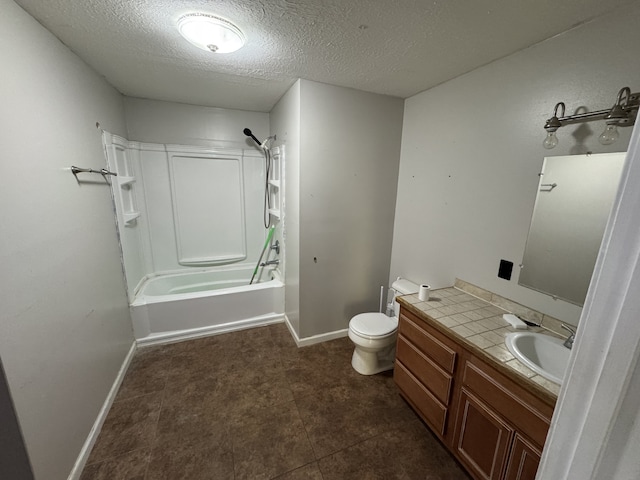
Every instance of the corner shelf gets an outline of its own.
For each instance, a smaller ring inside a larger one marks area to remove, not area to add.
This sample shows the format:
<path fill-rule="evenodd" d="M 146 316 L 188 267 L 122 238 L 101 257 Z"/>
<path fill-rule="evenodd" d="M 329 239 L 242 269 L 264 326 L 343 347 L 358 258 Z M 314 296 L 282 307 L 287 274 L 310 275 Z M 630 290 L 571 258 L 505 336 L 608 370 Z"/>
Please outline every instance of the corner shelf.
<path fill-rule="evenodd" d="M 281 214 L 280 209 L 268 209 L 269 215 L 279 219 L 281 218 Z"/>
<path fill-rule="evenodd" d="M 141 216 L 141 212 L 133 212 L 129 213 L 124 213 L 123 215 L 124 225 L 127 226 L 131 226 L 135 225 L 136 220 Z"/>
<path fill-rule="evenodd" d="M 273 207 L 269 209 L 269 214 L 277 219 L 281 219 L 281 212 L 280 207 L 281 203 L 280 184 L 280 180 L 276 180 L 270 179 L 268 182 L 269 187 L 268 192 L 270 199 L 270 203 Z"/>
<path fill-rule="evenodd" d="M 117 179 L 118 183 L 120 187 L 128 187 L 136 181 L 135 177 L 125 176 L 118 176 Z"/>

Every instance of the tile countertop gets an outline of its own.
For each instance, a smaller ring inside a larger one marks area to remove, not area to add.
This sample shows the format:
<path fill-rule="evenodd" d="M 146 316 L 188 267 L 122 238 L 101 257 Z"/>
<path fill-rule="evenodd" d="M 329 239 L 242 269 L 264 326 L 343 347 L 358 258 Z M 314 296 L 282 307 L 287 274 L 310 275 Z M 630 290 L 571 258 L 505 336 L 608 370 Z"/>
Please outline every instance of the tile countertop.
<path fill-rule="evenodd" d="M 546 379 L 524 365 L 509 352 L 505 344 L 505 336 L 510 333 L 525 330 L 517 330 L 510 326 L 502 317 L 507 311 L 489 303 L 455 287 L 432 290 L 429 300 L 425 302 L 420 301 L 417 294 L 407 295 L 397 298 L 400 304 L 446 335 L 461 343 L 475 354 L 490 363 L 527 389 L 540 396 L 548 402 L 555 403 L 560 387 L 559 385 Z M 557 336 L 554 332 L 538 327 L 528 327 L 528 331 L 538 332 Z"/>

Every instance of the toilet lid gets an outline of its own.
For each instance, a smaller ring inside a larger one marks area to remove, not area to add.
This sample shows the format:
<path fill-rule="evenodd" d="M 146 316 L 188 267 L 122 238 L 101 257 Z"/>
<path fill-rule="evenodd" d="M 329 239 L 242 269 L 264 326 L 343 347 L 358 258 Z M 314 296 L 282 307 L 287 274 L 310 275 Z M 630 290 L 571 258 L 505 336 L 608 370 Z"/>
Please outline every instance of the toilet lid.
<path fill-rule="evenodd" d="M 383 336 L 393 333 L 397 328 L 397 321 L 394 317 L 389 317 L 381 313 L 364 313 L 354 316 L 351 320 L 349 326 L 355 332 L 361 335 L 365 335 L 370 337 Z"/>

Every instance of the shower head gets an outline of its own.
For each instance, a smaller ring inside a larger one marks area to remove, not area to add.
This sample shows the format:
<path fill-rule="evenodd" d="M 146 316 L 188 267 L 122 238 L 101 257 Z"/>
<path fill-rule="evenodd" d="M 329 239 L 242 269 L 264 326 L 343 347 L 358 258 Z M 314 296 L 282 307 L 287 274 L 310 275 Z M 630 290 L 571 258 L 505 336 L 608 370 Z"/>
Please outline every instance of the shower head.
<path fill-rule="evenodd" d="M 252 131 L 248 128 L 244 128 L 243 133 L 247 136 L 253 139 L 258 145 L 262 146 L 261 142 L 253 135 Z"/>
<path fill-rule="evenodd" d="M 252 131 L 248 128 L 244 128 L 243 133 L 247 136 L 253 139 L 258 145 L 260 147 L 267 150 L 270 148 L 267 146 L 268 142 L 273 141 L 276 139 L 276 135 L 273 135 L 268 137 L 262 142 L 261 142 L 253 135 Z"/>

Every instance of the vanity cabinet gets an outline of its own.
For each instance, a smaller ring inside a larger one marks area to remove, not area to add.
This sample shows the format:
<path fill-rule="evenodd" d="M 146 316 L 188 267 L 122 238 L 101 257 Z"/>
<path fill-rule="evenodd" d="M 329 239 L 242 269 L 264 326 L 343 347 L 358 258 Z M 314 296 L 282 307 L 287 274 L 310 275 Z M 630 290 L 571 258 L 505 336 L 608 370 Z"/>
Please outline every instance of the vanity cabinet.
<path fill-rule="evenodd" d="M 402 307 L 400 312 L 394 378 L 402 395 L 433 431 L 467 469 L 475 480 L 534 480 L 553 411 L 553 407 L 519 384 L 485 358 L 476 349 L 446 334 L 426 321 Z"/>

